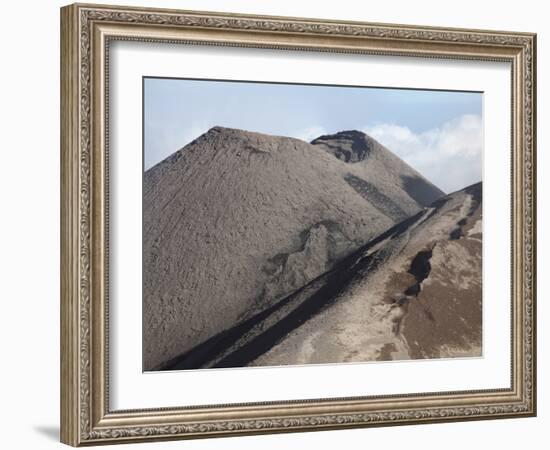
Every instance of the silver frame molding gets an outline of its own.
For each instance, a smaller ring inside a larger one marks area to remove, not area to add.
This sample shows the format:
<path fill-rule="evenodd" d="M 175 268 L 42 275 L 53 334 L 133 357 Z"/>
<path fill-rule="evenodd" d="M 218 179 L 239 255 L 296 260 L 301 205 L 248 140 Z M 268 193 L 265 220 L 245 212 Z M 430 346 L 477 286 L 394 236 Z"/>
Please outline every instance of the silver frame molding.
<path fill-rule="evenodd" d="M 536 35 L 529 33 L 442 28 L 219 13 L 75 4 L 61 8 L 61 441 L 73 446 L 155 440 L 305 431 L 343 428 L 531 416 L 536 415 L 536 266 L 535 106 L 536 66 Z M 123 40 L 368 54 L 475 60 L 508 61 L 512 68 L 512 183 L 510 187 L 512 194 L 512 354 L 511 359 L 512 383 L 509 389 L 326 399 L 148 410 L 114 411 L 109 409 L 108 382 L 108 169 L 108 70 L 109 42 Z"/>

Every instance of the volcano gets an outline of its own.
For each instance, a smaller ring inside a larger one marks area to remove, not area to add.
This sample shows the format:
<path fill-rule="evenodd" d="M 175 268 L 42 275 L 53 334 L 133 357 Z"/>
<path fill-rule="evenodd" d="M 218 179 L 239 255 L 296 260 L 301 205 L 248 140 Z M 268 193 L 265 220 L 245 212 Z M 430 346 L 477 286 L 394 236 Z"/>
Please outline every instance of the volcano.
<path fill-rule="evenodd" d="M 143 182 L 143 362 L 145 371 L 171 367 L 185 355 L 203 355 L 197 359 L 187 358 L 186 368 L 223 365 L 224 359 L 241 351 L 270 327 L 282 320 L 311 293 L 312 285 L 327 286 L 335 283 L 330 274 L 346 272 L 346 277 L 357 277 L 355 265 L 348 267 L 350 260 L 386 232 L 414 217 L 431 214 L 430 223 L 451 221 L 431 205 L 446 195 L 397 156 L 369 136 L 359 131 L 346 131 L 320 137 L 309 143 L 297 139 L 220 127 L 215 127 L 145 172 Z M 270 342 L 263 353 L 238 359 L 250 365 L 310 360 L 316 362 L 319 358 L 311 355 L 303 358 L 289 350 L 322 319 L 324 325 L 316 330 L 333 331 L 336 324 L 325 318 L 340 303 L 328 294 L 323 297 L 324 307 L 307 316 L 302 323 L 285 328 L 285 334 Z M 339 298 L 359 289 L 357 280 L 337 288 Z M 466 241 L 468 229 L 458 227 L 456 243 Z M 402 351 L 397 343 L 387 341 L 384 353 Z M 383 262 L 386 268 L 405 256 L 396 254 Z M 333 353 L 321 344 L 317 350 L 333 361 Z M 422 248 L 426 252 L 433 237 L 428 229 Z M 369 269 L 368 281 L 374 278 L 375 271 Z M 405 321 L 399 328 L 409 329 Z M 454 204 L 451 198 L 444 205 Z"/>

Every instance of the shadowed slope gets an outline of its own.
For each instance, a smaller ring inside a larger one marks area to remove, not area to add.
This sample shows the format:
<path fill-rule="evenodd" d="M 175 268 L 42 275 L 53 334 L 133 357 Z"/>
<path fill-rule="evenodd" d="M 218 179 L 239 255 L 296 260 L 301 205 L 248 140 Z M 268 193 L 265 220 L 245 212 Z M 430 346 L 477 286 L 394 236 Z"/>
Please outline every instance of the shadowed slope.
<path fill-rule="evenodd" d="M 400 229 L 398 233 L 387 233 L 357 253 L 354 265 L 335 269 L 347 272 L 347 279 L 343 284 L 338 276 L 328 275 L 314 295 L 324 291 L 334 298 L 324 300 L 333 305 L 274 342 L 271 348 L 260 355 L 252 355 L 247 365 L 273 365 L 448 357 L 481 355 L 482 281 L 482 227 L 481 182 L 448 196 L 394 228 Z M 452 235 L 457 228 L 461 231 L 459 239 Z"/>
<path fill-rule="evenodd" d="M 315 139 L 311 143 L 320 147 L 337 158 L 352 164 L 361 172 L 363 178 L 375 184 L 384 194 L 384 190 L 394 190 L 397 185 L 408 195 L 422 206 L 429 206 L 433 201 L 446 194 L 430 182 L 415 170 L 373 138 L 360 131 L 352 130 L 341 132 L 331 135 L 325 135 Z"/>

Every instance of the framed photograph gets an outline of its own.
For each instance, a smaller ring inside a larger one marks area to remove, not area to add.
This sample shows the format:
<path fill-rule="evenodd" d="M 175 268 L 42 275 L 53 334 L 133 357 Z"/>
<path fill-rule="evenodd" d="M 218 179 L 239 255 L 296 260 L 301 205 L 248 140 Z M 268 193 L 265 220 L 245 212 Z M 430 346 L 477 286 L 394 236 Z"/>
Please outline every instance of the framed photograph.
<path fill-rule="evenodd" d="M 75 4 L 61 9 L 61 356 L 61 441 L 72 446 L 143 441 L 530 416 L 536 415 L 535 282 L 535 145 L 536 36 L 531 33 L 458 29 Z"/>

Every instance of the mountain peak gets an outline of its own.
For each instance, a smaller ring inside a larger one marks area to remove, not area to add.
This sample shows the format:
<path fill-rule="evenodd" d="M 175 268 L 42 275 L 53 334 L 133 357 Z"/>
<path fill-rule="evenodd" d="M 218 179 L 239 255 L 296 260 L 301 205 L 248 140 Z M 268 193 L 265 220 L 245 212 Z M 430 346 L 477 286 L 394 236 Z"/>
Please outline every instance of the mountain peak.
<path fill-rule="evenodd" d="M 249 133 L 249 132 L 245 130 L 228 127 L 220 126 L 221 125 L 216 125 L 212 127 L 204 134 L 214 134 L 226 133 L 231 134 L 236 132 L 241 133 Z"/>
<path fill-rule="evenodd" d="M 253 143 L 253 145 L 267 145 L 274 142 L 283 140 L 288 141 L 297 140 L 294 138 L 281 135 L 268 134 L 264 132 L 252 131 L 247 130 L 216 125 L 201 135 L 196 139 L 216 140 L 216 141 L 229 139 L 249 143 Z"/>
<path fill-rule="evenodd" d="M 246 130 L 245 130 L 217 125 L 212 127 L 202 134 L 199 138 L 203 137 L 217 137 L 224 136 L 230 137 L 228 136 L 237 137 L 247 137 L 256 133 Z"/>
<path fill-rule="evenodd" d="M 324 135 L 319 138 L 327 138 L 340 137 L 354 139 L 362 139 L 369 136 L 367 134 L 361 131 L 353 129 L 349 130 L 344 130 L 337 132 L 333 134 L 325 135 Z"/>
<path fill-rule="evenodd" d="M 311 141 L 311 145 L 322 145 L 326 151 L 332 154 L 339 159 L 351 163 L 359 162 L 369 158 L 370 154 L 381 146 L 378 142 L 363 132 L 356 130 L 346 130 L 328 135 L 323 135 Z"/>

